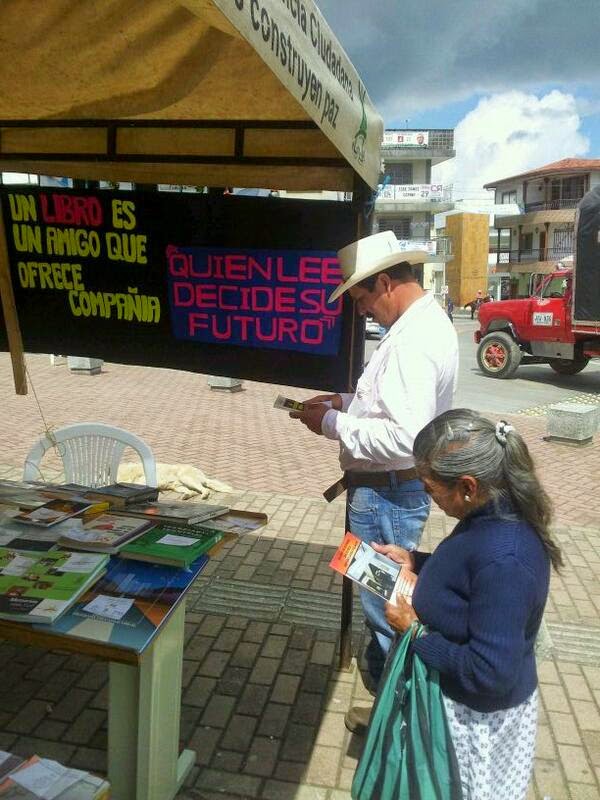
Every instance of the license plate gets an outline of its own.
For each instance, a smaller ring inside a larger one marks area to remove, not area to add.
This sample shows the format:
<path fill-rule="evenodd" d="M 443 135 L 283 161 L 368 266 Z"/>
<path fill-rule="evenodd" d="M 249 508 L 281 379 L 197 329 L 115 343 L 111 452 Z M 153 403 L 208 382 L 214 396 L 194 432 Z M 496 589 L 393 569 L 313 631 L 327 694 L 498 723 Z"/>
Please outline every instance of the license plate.
<path fill-rule="evenodd" d="M 542 326 L 552 326 L 553 322 L 553 312 L 535 312 L 533 315 L 533 325 Z"/>

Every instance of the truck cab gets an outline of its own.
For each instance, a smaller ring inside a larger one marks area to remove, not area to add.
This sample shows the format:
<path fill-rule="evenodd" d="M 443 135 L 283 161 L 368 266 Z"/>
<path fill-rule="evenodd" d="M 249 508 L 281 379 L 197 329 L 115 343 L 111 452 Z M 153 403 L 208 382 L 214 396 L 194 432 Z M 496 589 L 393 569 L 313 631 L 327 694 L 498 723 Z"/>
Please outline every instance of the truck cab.
<path fill-rule="evenodd" d="M 558 268 L 552 273 L 541 275 L 535 285 L 534 294 L 528 298 L 503 301 L 482 305 L 479 311 L 479 330 L 474 333 L 475 342 L 479 345 L 477 355 L 479 367 L 487 376 L 500 378 L 511 377 L 521 363 L 547 363 L 559 374 L 574 374 L 580 371 L 587 365 L 589 358 L 584 355 L 582 346 L 572 328 L 573 275 L 570 269 Z"/>

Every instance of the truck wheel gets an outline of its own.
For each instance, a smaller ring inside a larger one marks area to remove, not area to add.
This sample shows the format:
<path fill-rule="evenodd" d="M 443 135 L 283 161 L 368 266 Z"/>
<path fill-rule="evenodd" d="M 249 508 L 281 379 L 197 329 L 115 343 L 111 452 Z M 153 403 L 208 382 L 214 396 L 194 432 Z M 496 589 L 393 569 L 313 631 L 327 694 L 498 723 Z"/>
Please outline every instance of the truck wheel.
<path fill-rule="evenodd" d="M 516 371 L 521 361 L 522 353 L 519 347 L 510 335 L 504 332 L 490 333 L 482 339 L 477 352 L 477 361 L 482 372 L 489 377 L 502 378 L 511 377 Z"/>
<path fill-rule="evenodd" d="M 573 360 L 563 359 L 554 359 L 549 362 L 552 369 L 557 373 L 563 375 L 575 375 L 584 369 L 587 365 L 589 361 L 589 358 L 583 356 Z"/>

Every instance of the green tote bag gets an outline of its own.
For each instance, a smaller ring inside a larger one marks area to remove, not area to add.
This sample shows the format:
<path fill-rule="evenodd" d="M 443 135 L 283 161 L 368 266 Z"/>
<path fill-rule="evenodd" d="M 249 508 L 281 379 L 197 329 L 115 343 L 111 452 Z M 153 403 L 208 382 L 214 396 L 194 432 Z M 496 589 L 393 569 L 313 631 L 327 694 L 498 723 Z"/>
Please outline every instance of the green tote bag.
<path fill-rule="evenodd" d="M 351 795 L 354 800 L 461 800 L 462 794 L 457 762 L 445 714 L 437 671 L 428 669 L 410 647 L 411 639 L 416 624 L 416 637 L 426 632 L 423 626 L 414 623 L 402 638 L 398 638 L 388 659 L 380 690 L 372 713 L 366 741 L 353 781 Z"/>

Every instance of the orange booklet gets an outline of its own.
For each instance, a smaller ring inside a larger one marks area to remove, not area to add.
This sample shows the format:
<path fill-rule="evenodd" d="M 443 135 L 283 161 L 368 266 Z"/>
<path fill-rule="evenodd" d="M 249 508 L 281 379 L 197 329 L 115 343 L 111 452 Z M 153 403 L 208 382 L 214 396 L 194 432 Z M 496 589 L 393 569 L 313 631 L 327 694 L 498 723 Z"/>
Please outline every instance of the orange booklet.
<path fill-rule="evenodd" d="M 409 604 L 412 596 L 417 577 L 406 565 L 398 564 L 386 556 L 375 551 L 370 545 L 348 531 L 329 565 L 335 570 L 356 582 L 362 587 L 378 595 L 392 604 L 396 604 L 396 597 L 399 592 Z"/>

